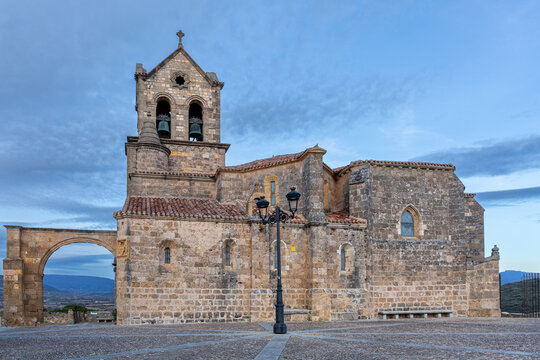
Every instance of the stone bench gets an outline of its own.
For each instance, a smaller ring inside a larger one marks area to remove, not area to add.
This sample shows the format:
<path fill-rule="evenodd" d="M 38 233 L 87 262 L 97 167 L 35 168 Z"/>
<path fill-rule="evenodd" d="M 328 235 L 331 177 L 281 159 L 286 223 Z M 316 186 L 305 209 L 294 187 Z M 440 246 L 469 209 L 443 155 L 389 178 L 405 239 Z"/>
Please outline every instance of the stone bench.
<path fill-rule="evenodd" d="M 309 321 L 310 315 L 310 310 L 306 309 L 284 309 L 284 320 L 287 321 Z"/>
<path fill-rule="evenodd" d="M 387 319 L 387 316 L 393 316 L 394 319 L 399 319 L 399 316 L 402 315 L 406 316 L 409 318 L 414 318 L 414 315 L 421 315 L 423 318 L 427 318 L 431 314 L 435 315 L 438 319 L 444 316 L 449 317 L 453 317 L 454 310 L 449 310 L 437 309 L 435 310 L 414 310 L 392 311 L 378 311 L 382 315 L 382 319 Z"/>
<path fill-rule="evenodd" d="M 97 322 L 114 322 L 114 318 L 112 317 L 99 317 L 95 320 L 97 320 Z"/>

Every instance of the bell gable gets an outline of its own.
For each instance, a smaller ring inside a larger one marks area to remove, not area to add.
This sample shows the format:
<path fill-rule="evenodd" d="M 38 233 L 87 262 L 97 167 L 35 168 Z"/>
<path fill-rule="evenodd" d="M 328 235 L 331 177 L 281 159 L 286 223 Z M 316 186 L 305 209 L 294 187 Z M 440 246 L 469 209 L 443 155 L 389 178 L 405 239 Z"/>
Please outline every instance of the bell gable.
<path fill-rule="evenodd" d="M 160 137 L 166 139 L 188 141 L 198 141 L 220 143 L 220 91 L 225 83 L 219 81 L 216 73 L 206 73 L 191 57 L 184 48 L 181 40 L 183 35 L 181 31 L 177 34 L 180 38 L 179 47 L 147 74 L 141 63 L 137 65 L 135 76 L 137 82 L 136 107 L 138 114 L 138 130 L 139 136 L 145 118 L 150 117 L 154 121 Z"/>

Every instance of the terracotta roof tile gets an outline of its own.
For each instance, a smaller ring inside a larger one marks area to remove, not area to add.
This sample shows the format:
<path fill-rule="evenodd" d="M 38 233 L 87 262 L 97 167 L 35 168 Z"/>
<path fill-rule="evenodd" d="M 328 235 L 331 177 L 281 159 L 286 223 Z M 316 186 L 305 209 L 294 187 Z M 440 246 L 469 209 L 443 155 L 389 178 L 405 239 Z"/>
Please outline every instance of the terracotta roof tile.
<path fill-rule="evenodd" d="M 336 168 L 333 169 L 334 174 L 342 174 L 352 166 L 367 165 L 377 166 L 396 167 L 418 168 L 423 169 L 431 169 L 433 170 L 437 169 L 446 170 L 455 170 L 455 166 L 451 164 L 430 163 L 426 162 L 419 162 L 397 161 L 366 160 L 358 160 L 356 161 L 352 161 L 349 165 Z"/>
<path fill-rule="evenodd" d="M 246 214 L 241 209 L 234 205 L 224 204 L 212 199 L 165 198 L 133 197 L 129 197 L 126 201 L 122 210 L 114 213 L 115 217 L 122 216 L 136 215 L 147 216 L 160 216 L 180 218 L 199 218 L 247 220 Z"/>
<path fill-rule="evenodd" d="M 476 193 L 464 193 L 464 197 L 467 198 L 474 198 L 476 195 Z"/>
<path fill-rule="evenodd" d="M 336 168 L 332 169 L 332 170 L 335 174 L 339 173 L 339 172 L 347 167 L 348 166 L 343 166 Z"/>
<path fill-rule="evenodd" d="M 137 171 L 131 174 L 138 175 L 157 175 L 168 176 L 189 177 L 213 178 L 214 178 L 216 174 L 212 173 L 192 173 L 182 172 L 162 171 Z"/>
<path fill-rule="evenodd" d="M 367 223 L 365 219 L 358 218 L 349 216 L 349 215 L 344 212 L 335 212 L 333 213 L 327 213 L 326 216 L 328 223 L 350 224 L 360 224 L 364 225 Z"/>
<path fill-rule="evenodd" d="M 227 166 L 222 170 L 233 171 L 243 171 L 273 166 L 290 162 L 296 160 L 302 156 L 306 152 L 304 151 L 298 153 L 292 154 L 279 155 L 268 158 L 257 160 L 247 163 L 239 165 L 231 166 Z"/>

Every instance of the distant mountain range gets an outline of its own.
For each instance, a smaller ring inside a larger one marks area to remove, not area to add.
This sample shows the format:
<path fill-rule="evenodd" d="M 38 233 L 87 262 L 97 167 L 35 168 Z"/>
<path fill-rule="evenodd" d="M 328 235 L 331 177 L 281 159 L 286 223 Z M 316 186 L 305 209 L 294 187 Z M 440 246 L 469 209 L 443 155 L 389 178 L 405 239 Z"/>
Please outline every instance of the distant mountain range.
<path fill-rule="evenodd" d="M 510 283 L 522 281 L 521 280 L 522 275 L 526 273 L 526 272 L 510 270 L 506 270 L 508 271 L 501 272 L 500 275 L 501 281 L 501 285 L 504 285 Z"/>
<path fill-rule="evenodd" d="M 114 280 L 102 277 L 86 276 L 56 275 L 44 275 L 44 292 L 59 292 L 85 294 L 114 293 Z M 0 274 L 0 294 L 3 294 L 3 276 Z"/>
<path fill-rule="evenodd" d="M 86 276 L 55 275 L 54 275 L 44 275 L 44 290 L 47 291 L 57 291 L 73 293 L 90 293 L 94 294 L 101 293 L 114 293 L 114 280 L 102 277 Z"/>

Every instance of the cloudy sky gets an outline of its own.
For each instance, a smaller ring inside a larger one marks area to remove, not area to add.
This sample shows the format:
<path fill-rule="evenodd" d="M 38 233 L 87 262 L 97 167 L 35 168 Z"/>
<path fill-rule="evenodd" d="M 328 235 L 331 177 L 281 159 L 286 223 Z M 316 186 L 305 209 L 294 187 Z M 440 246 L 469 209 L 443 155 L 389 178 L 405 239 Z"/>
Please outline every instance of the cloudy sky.
<path fill-rule="evenodd" d="M 121 208 L 125 197 L 125 166 L 124 143 L 127 135 L 136 135 L 134 64 L 141 61 L 149 71 L 177 47 L 177 29 L 185 31 L 184 46 L 204 70 L 216 72 L 225 85 L 222 94 L 222 142 L 233 144 L 226 155 L 229 166 L 277 154 L 297 152 L 316 144 L 328 150 L 324 160 L 334 168 L 358 159 L 411 160 L 453 163 L 463 182 L 485 208 L 486 254 L 495 243 L 501 248 L 501 270 L 540 271 L 540 63 L 540 1 L 340 1 L 338 7 L 334 1 L 154 1 L 4 1 L 0 2 L 0 214 L 0 223 L 30 226 L 99 229 L 115 229 L 112 212 Z M 69 245 L 57 251 L 46 266 L 45 273 L 97 275 L 112 277 L 111 254 L 95 245 Z M 5 228 L 0 229 L 0 258 L 5 256 Z"/>

